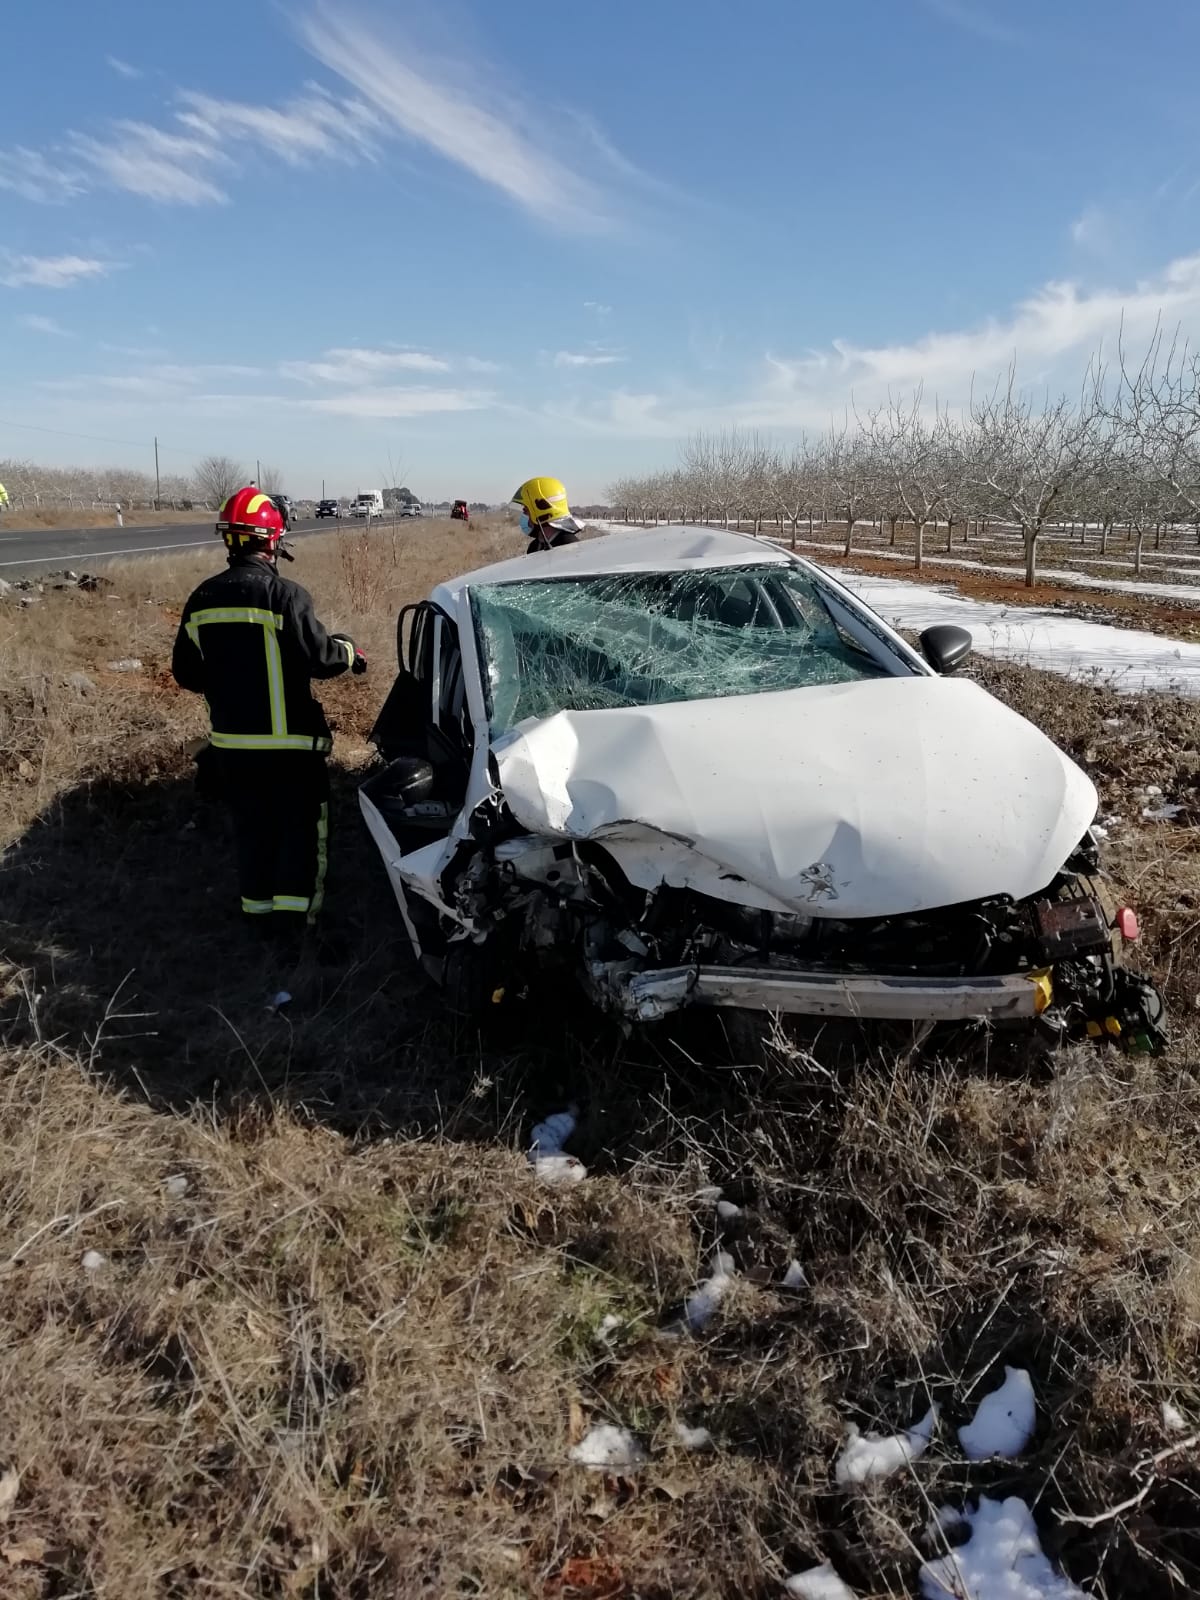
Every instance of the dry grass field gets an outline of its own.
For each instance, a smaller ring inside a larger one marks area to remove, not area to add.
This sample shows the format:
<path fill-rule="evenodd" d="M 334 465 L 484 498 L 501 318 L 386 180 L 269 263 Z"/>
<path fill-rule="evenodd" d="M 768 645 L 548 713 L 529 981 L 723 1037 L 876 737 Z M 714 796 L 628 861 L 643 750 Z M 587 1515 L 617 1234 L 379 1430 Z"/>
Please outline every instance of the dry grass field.
<path fill-rule="evenodd" d="M 752 1051 L 692 1024 L 627 1040 L 572 1004 L 475 1028 L 451 1015 L 412 969 L 396 910 L 354 806 L 371 721 L 392 679 L 394 613 L 444 575 L 515 549 L 514 535 L 484 521 L 467 532 L 442 522 L 305 539 L 288 574 L 310 587 L 326 624 L 350 630 L 371 656 L 371 675 L 321 688 L 336 733 L 333 867 L 324 937 L 285 973 L 240 929 L 223 819 L 194 795 L 188 746 L 204 729 L 203 706 L 173 687 L 168 656 L 182 599 L 220 554 L 109 567 L 112 588 L 0 601 L 0 1588 L 5 1600 L 346 1600 L 453 1596 L 726 1600 L 781 1596 L 783 1576 L 829 1557 L 861 1597 L 916 1594 L 931 1508 L 979 1494 L 1020 1494 L 1035 1508 L 1045 1547 L 1077 1582 L 1105 1599 L 1200 1594 L 1200 1205 L 1200 704 L 1119 695 L 1011 667 L 979 666 L 985 684 L 1039 723 L 1094 775 L 1113 825 L 1107 865 L 1143 918 L 1142 962 L 1165 986 L 1175 1041 L 1158 1061 L 963 1032 L 919 1039 L 902 1029 L 794 1031 Z M 1039 1426 L 1020 1460 L 966 1465 L 953 1432 L 1008 1364 L 1031 1373 Z M 940 1437 L 916 1467 L 872 1488 L 839 1488 L 831 1468 L 849 1423 L 889 1432 L 911 1425 L 933 1399 L 943 1408 Z M 570 1191 L 539 1188 L 523 1154 L 533 1122 L 572 1103 L 588 1179 Z M 736 1283 L 704 1334 L 681 1338 L 669 1326 L 719 1246 L 736 1259 Z M 586 1472 L 567 1452 L 597 1421 L 632 1429 L 650 1459 L 627 1473 Z M 1143 821 L 1148 785 L 1185 807 L 1175 822 Z M 685 1449 L 677 1424 L 708 1429 L 711 1449 Z M 1164 1401 L 1187 1420 L 1183 1435 L 1164 1426 Z M 280 986 L 296 996 L 284 1012 L 266 1004 Z M 781 1286 L 794 1258 L 809 1286 Z M 717 1217 L 715 1186 L 740 1210 Z"/>

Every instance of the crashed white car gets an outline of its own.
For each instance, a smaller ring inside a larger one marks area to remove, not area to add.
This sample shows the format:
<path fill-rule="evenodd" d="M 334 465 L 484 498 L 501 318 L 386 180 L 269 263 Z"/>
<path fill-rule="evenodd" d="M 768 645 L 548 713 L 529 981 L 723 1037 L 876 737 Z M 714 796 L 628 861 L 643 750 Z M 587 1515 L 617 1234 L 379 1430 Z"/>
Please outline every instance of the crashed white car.
<path fill-rule="evenodd" d="M 970 635 L 950 626 L 926 630 L 918 653 L 824 570 L 768 542 L 700 527 L 608 535 L 487 567 L 444 584 L 398 620 L 400 673 L 371 735 L 382 761 L 360 787 L 361 808 L 385 863 L 416 953 L 434 977 L 484 998 L 512 993 L 537 973 L 570 974 L 600 1007 L 648 1023 L 687 1006 L 746 1008 L 787 1014 L 938 1021 L 1044 1019 L 1058 1028 L 1158 1047 L 1162 1006 L 1155 990 L 1118 960 L 1121 937 L 1137 937 L 1134 913 L 1102 909 L 1091 828 L 1098 802 L 1091 780 L 1037 729 L 972 682 L 948 677 L 970 650 Z"/>

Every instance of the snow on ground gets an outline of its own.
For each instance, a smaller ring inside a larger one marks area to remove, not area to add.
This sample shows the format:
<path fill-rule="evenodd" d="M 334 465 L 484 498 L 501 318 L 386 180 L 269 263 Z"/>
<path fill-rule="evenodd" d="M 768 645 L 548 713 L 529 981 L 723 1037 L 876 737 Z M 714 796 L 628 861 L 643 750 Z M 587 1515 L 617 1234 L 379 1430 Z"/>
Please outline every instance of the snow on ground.
<path fill-rule="evenodd" d="M 1021 1455 L 1036 1426 L 1036 1402 L 1030 1375 L 1023 1369 L 1005 1367 L 1005 1382 L 981 1401 L 971 1422 L 958 1430 L 959 1442 L 969 1459 L 982 1460 L 997 1456 L 1011 1459 Z"/>
<path fill-rule="evenodd" d="M 857 1484 L 889 1476 L 921 1457 L 932 1439 L 937 1417 L 936 1407 L 931 1407 L 924 1418 L 907 1432 L 893 1435 L 861 1432 L 851 1423 L 846 1441 L 836 1463 L 835 1478 L 839 1485 Z"/>
<path fill-rule="evenodd" d="M 821 565 L 893 626 L 919 631 L 936 623 L 954 623 L 970 630 L 979 653 L 1076 678 L 1091 679 L 1128 693 L 1155 690 L 1190 697 L 1200 697 L 1200 645 L 1070 617 L 1046 608 L 1007 605 L 970 599 L 945 588 L 862 574 L 827 563 Z"/>
<path fill-rule="evenodd" d="M 1024 1600 L 1086 1600 L 1085 1593 L 1059 1574 L 1042 1551 L 1032 1513 L 1022 1499 L 1013 1497 L 1001 1502 L 982 1496 L 976 1509 L 968 1508 L 965 1515 L 972 1531 L 968 1542 L 937 1561 L 927 1563 L 920 1572 L 924 1600 Z"/>
<path fill-rule="evenodd" d="M 1095 577 L 1064 569 L 1038 567 L 1038 581 L 1069 583 L 1076 587 L 1115 593 L 1125 593 L 1154 598 L 1169 598 L 1196 603 L 1200 601 L 1200 587 L 1192 585 L 1158 583 Z M 1024 567 L 989 563 L 956 557 L 924 555 L 922 565 L 965 570 L 1024 581 Z M 861 556 L 913 565 L 913 556 L 910 551 L 886 549 L 863 545 L 856 553 Z M 798 549 L 828 551 L 832 547 L 827 543 L 798 541 Z M 790 540 L 774 540 L 790 547 Z"/>

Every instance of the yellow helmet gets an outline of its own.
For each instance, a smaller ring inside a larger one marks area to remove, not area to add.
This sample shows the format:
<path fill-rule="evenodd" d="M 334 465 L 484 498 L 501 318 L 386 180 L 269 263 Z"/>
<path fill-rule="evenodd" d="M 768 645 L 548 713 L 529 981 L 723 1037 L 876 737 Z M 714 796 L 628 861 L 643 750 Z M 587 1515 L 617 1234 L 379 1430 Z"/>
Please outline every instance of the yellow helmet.
<path fill-rule="evenodd" d="M 565 488 L 561 481 L 549 476 L 537 476 L 529 479 L 518 488 L 512 498 L 512 503 L 523 506 L 533 527 L 558 523 L 563 519 L 572 519 Z"/>

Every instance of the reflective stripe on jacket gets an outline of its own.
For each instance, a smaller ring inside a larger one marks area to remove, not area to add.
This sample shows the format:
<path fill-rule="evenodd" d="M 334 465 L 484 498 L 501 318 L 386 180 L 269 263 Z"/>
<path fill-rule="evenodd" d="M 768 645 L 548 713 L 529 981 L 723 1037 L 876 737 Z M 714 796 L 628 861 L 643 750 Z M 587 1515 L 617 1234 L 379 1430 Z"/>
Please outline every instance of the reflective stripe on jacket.
<path fill-rule="evenodd" d="M 310 679 L 335 677 L 353 666 L 355 648 L 347 639 L 329 635 L 316 617 L 311 597 L 301 586 L 282 577 L 262 559 L 250 556 L 235 558 L 225 570 L 202 583 L 187 600 L 174 646 L 173 673 L 181 687 L 204 695 L 210 711 L 213 746 L 226 750 L 328 751 L 333 743 L 323 711 L 311 693 Z"/>

